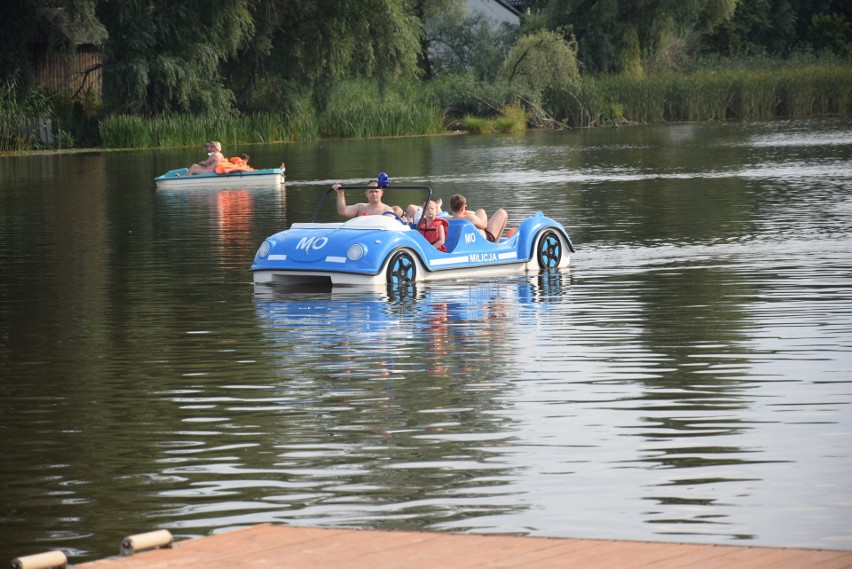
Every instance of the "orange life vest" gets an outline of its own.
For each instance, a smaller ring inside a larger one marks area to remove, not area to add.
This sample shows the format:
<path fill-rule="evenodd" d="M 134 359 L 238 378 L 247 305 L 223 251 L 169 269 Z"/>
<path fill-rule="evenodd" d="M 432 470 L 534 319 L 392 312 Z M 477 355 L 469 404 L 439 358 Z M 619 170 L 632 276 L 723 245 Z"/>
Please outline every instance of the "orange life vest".
<path fill-rule="evenodd" d="M 250 167 L 245 160 L 237 156 L 238 157 L 233 157 L 228 160 L 218 161 L 215 167 L 216 174 L 225 174 L 237 171 L 253 171 L 255 168 Z"/>
<path fill-rule="evenodd" d="M 447 220 L 441 217 L 436 217 L 430 226 L 419 226 L 418 231 L 432 244 L 436 243 L 439 239 L 438 228 L 442 226 L 444 227 L 445 237 L 446 239 L 446 233 L 449 225 Z M 443 243 L 438 249 L 439 250 L 444 252 L 448 251 Z"/>

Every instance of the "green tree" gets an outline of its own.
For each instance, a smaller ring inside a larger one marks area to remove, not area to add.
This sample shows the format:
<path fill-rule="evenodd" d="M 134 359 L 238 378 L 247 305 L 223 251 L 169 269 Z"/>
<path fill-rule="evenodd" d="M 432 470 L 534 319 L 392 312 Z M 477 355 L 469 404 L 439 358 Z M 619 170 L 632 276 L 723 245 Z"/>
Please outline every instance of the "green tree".
<path fill-rule="evenodd" d="M 464 3 L 457 3 L 445 9 L 432 11 L 425 16 L 425 40 L 424 44 L 425 52 L 420 56 L 425 78 L 430 79 L 445 73 L 455 74 L 469 72 L 478 79 L 490 81 L 494 80 L 509 50 L 518 38 L 520 28 L 506 23 L 496 25 L 482 13 L 469 11 Z"/>
<path fill-rule="evenodd" d="M 436 70 L 432 59 L 435 52 L 434 33 L 431 29 L 434 21 L 443 17 L 453 20 L 460 20 L 464 15 L 465 11 L 463 0 L 411 0 L 411 5 L 414 16 L 420 21 L 423 27 L 419 39 L 418 67 L 421 71 L 422 77 L 428 80 L 440 73 L 440 67 Z"/>
<path fill-rule="evenodd" d="M 731 17 L 736 0 L 633 0 L 629 1 L 609 0 L 549 0 L 542 10 L 549 30 L 565 30 L 576 38 L 579 60 L 583 71 L 594 74 L 624 72 L 640 75 L 644 72 L 645 62 L 671 43 L 671 37 L 684 37 L 697 29 L 705 31 L 713 28 Z"/>
<path fill-rule="evenodd" d="M 398 77 L 415 77 L 418 73 L 417 61 L 423 25 L 414 14 L 409 3 L 396 0 L 258 0 L 251 5 L 255 33 L 225 65 L 223 72 L 227 82 L 242 101 L 254 100 L 254 106 L 288 105 L 286 101 L 313 93 L 321 104 L 331 86 L 344 79 L 367 78 L 388 81 Z M 258 89 L 265 93 L 264 97 L 251 96 Z"/>
<path fill-rule="evenodd" d="M 829 14 L 816 14 L 812 17 L 811 24 L 808 30 L 808 40 L 816 51 L 828 50 L 838 55 L 845 56 L 852 54 L 852 24 L 841 14 L 833 13 Z"/>
<path fill-rule="evenodd" d="M 731 19 L 706 36 L 703 46 L 703 52 L 731 56 L 766 55 L 776 57 L 786 57 L 805 48 L 828 49 L 840 54 L 848 53 L 852 47 L 852 40 L 844 23 L 852 22 L 852 2 L 846 0 L 740 0 Z"/>
<path fill-rule="evenodd" d="M 38 7 L 34 2 L 24 2 L 15 8 L 15 18 L 0 18 L 0 79 L 6 85 L 10 85 L 14 82 L 17 86 L 29 86 L 32 80 L 32 69 L 26 64 L 27 58 L 26 46 L 34 37 L 37 29 Z"/>
<path fill-rule="evenodd" d="M 518 86 L 523 89 L 538 94 L 548 87 L 554 85 L 566 86 L 575 83 L 579 78 L 579 70 L 576 54 L 576 44 L 566 41 L 559 33 L 543 30 L 536 33 L 526 35 L 519 39 L 506 58 L 499 77 L 511 85 Z"/>
<path fill-rule="evenodd" d="M 752 0 L 739 3 L 731 20 L 721 25 L 716 32 L 707 36 L 705 49 L 726 56 L 746 56 L 772 54 L 788 55 L 795 44 L 796 30 L 796 12 L 792 4 L 794 0 Z"/>
<path fill-rule="evenodd" d="M 169 112 L 200 113 L 223 112 L 232 106 L 233 94 L 220 84 L 220 65 L 224 59 L 234 54 L 254 31 L 246 0 L 222 0 L 214 6 L 200 0 L 126 0 L 119 2 L 101 1 L 98 15 L 111 34 L 103 52 L 104 70 L 104 98 L 109 108 L 122 112 L 149 114 Z"/>

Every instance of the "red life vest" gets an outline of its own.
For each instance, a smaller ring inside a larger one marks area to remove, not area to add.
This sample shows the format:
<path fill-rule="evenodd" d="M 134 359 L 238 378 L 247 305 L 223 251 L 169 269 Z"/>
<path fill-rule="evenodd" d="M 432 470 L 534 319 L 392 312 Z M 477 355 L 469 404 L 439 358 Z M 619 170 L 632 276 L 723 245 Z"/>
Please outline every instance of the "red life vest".
<path fill-rule="evenodd" d="M 444 227 L 445 239 L 448 227 L 448 221 L 444 218 L 440 217 L 436 217 L 430 226 L 427 227 L 423 225 L 418 226 L 418 231 L 432 244 L 436 243 L 439 239 L 438 228 L 442 226 Z M 437 249 L 440 251 L 447 252 L 446 246 L 442 245 Z"/>

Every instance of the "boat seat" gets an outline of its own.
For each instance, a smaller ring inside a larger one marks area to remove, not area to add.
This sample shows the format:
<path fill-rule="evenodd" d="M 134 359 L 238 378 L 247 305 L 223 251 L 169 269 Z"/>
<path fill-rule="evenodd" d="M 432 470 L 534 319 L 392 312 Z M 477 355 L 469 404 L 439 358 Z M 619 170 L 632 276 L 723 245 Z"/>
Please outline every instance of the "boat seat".
<path fill-rule="evenodd" d="M 476 229 L 470 221 L 463 219 L 448 219 L 449 224 L 445 241 L 445 245 L 448 252 L 452 252 L 456 248 L 465 227 L 469 227 L 476 231 Z"/>

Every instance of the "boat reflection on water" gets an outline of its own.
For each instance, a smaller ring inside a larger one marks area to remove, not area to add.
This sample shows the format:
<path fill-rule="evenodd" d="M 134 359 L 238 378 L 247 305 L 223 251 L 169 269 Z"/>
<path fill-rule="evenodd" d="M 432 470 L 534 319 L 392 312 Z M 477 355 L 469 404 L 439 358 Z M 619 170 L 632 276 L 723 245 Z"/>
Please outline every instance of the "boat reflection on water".
<path fill-rule="evenodd" d="M 499 370 L 501 365 L 508 365 L 522 345 L 515 341 L 516 334 L 529 334 L 538 324 L 537 310 L 550 304 L 566 302 L 569 272 L 553 271 L 484 283 L 442 283 L 438 285 L 411 287 L 401 291 L 357 288 L 275 287 L 255 284 L 254 299 L 261 327 L 280 355 L 288 374 L 305 363 L 317 374 L 352 378 L 428 373 L 431 377 L 475 373 L 482 378 L 490 374 L 482 369 Z"/>
<path fill-rule="evenodd" d="M 531 365 L 529 344 L 549 333 L 543 313 L 566 299 L 568 272 L 493 281 L 429 283 L 394 294 L 381 289 L 255 286 L 253 299 L 264 372 L 264 403 L 274 410 L 279 425 L 264 438 L 277 440 L 275 469 L 296 473 L 288 482 L 309 500 L 304 508 L 286 512 L 278 519 L 298 519 L 300 523 L 348 525 L 381 529 L 448 530 L 508 523 L 509 531 L 524 531 L 511 520 L 523 518 L 529 488 L 517 483 L 525 466 L 518 461 L 516 444 L 523 430 L 523 416 L 516 415 L 514 405 L 525 366 Z"/>
<path fill-rule="evenodd" d="M 234 267 L 244 263 L 244 252 L 251 249 L 253 245 L 254 203 L 252 192 L 246 189 L 220 190 L 216 192 L 216 234 L 223 266 Z"/>
<path fill-rule="evenodd" d="M 212 189 L 204 188 L 173 190 L 167 189 L 157 191 L 157 197 L 159 210 L 158 218 L 169 227 L 169 234 L 173 236 L 173 241 L 192 240 L 198 237 L 212 235 L 215 239 L 209 242 L 215 246 L 215 262 L 225 269 L 244 271 L 247 258 L 251 258 L 257 247 L 257 230 L 266 215 L 286 223 L 286 187 L 264 190 L 241 188 Z M 194 257 L 206 244 L 195 248 Z"/>

